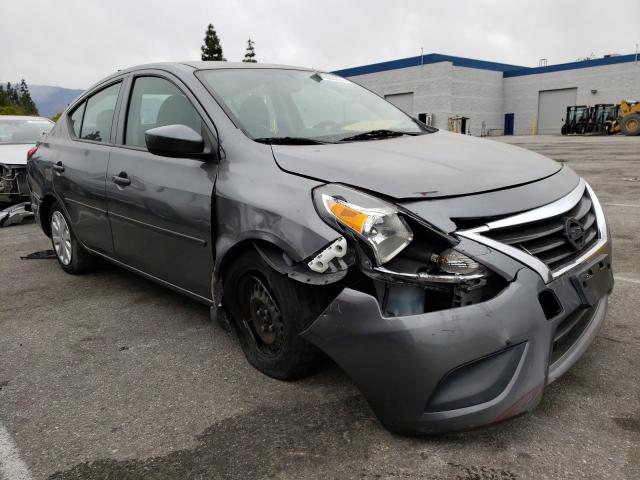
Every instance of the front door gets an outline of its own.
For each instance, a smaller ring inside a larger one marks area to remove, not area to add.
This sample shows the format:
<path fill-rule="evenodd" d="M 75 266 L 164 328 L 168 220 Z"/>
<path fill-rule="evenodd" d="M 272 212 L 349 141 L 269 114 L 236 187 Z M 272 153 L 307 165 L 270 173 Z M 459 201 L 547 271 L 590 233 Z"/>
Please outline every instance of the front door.
<path fill-rule="evenodd" d="M 126 112 L 123 107 L 122 117 L 127 118 L 111 153 L 107 175 L 108 209 L 116 259 L 141 271 L 206 299 L 211 299 L 210 285 L 213 263 L 211 222 L 212 216 L 212 196 L 217 170 L 217 164 L 194 159 L 162 157 L 149 153 L 146 148 L 144 134 L 146 130 L 159 126 L 182 124 L 202 133 L 205 138 L 210 134 L 190 98 L 172 81 L 158 75 L 133 77 Z"/>
<path fill-rule="evenodd" d="M 59 121 L 70 121 L 70 138 L 53 137 L 52 143 L 56 142 L 53 149 L 53 185 L 57 196 L 62 203 L 75 234 L 85 246 L 108 255 L 112 254 L 113 248 L 107 212 L 105 181 L 111 149 L 114 115 L 122 82 L 118 81 L 90 96 L 73 110 L 67 119 Z"/>

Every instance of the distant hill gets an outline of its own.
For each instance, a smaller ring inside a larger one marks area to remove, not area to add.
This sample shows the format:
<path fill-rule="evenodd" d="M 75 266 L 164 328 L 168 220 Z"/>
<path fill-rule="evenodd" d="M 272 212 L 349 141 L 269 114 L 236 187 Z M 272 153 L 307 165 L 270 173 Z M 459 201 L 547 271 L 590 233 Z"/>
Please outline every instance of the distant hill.
<path fill-rule="evenodd" d="M 83 90 L 69 89 L 55 86 L 33 85 L 29 84 L 29 89 L 31 96 L 37 107 L 40 115 L 47 117 L 51 117 L 57 113 L 64 111 L 69 104 L 83 92 Z"/>

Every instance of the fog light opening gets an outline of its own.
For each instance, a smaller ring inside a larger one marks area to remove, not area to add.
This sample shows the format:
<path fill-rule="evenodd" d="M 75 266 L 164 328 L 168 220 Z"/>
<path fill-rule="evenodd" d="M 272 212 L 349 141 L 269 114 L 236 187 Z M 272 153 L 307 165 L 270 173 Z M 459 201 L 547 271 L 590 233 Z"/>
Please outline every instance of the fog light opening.
<path fill-rule="evenodd" d="M 562 307 L 557 298 L 555 294 L 552 290 L 543 290 L 539 295 L 539 301 L 544 313 L 548 321 L 554 318 L 562 312 Z"/>

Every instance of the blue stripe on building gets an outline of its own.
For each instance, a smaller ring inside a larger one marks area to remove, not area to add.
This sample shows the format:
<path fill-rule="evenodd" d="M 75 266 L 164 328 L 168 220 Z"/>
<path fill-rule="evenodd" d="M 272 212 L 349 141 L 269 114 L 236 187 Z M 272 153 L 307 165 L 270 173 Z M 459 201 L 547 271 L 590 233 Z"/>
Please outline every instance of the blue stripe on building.
<path fill-rule="evenodd" d="M 456 66 L 503 72 L 514 70 L 521 70 L 527 67 L 466 58 L 433 53 L 422 56 L 422 63 L 420 56 L 411 57 L 368 65 L 350 68 L 334 71 L 333 73 L 344 77 L 348 77 L 397 69 L 444 62 L 450 62 Z"/>
<path fill-rule="evenodd" d="M 610 65 L 638 61 L 638 55 L 634 54 L 616 56 L 540 67 L 528 67 L 480 60 L 433 53 L 426 55 L 411 57 L 333 71 L 333 73 L 345 77 L 349 77 L 399 69 L 443 62 L 450 62 L 455 66 L 502 72 L 505 78 L 586 68 Z"/>
<path fill-rule="evenodd" d="M 630 62 L 635 62 L 638 57 L 636 54 L 630 54 L 581 61 L 552 65 L 544 67 L 525 68 L 520 70 L 505 71 L 504 78 L 511 77 L 556 72 L 576 69 L 589 68 L 593 67 L 611 65 Z"/>

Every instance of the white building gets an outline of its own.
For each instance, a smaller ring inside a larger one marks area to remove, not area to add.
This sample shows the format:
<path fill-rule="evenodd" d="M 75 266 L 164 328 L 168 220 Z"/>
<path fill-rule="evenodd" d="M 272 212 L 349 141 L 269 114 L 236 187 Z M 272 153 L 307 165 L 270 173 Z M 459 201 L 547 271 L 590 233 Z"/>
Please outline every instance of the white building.
<path fill-rule="evenodd" d="M 635 54 L 610 56 L 602 58 L 533 68 L 438 54 L 419 56 L 345 69 L 334 72 L 366 87 L 383 96 L 413 116 L 431 115 L 435 127 L 447 129 L 449 117 L 468 116 L 467 131 L 480 136 L 484 122 L 485 133 L 506 134 L 559 134 L 568 105 L 593 105 L 601 103 L 617 103 L 623 99 L 640 100 L 640 58 Z"/>

